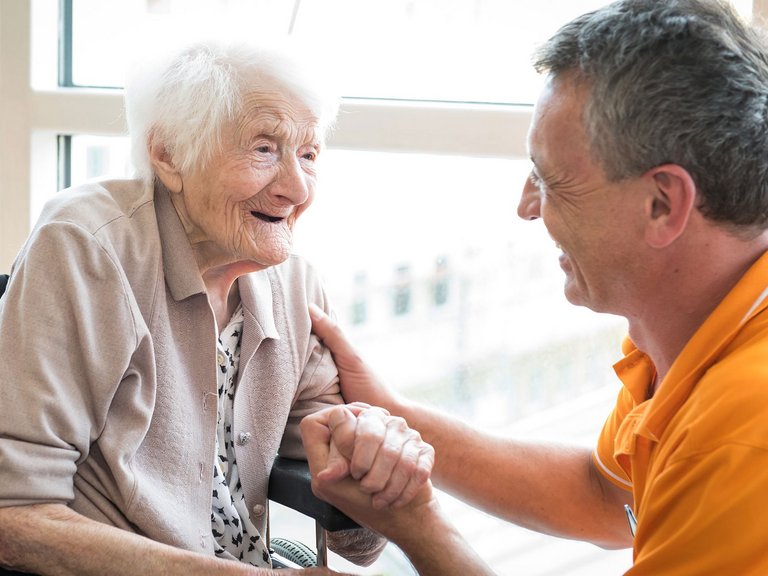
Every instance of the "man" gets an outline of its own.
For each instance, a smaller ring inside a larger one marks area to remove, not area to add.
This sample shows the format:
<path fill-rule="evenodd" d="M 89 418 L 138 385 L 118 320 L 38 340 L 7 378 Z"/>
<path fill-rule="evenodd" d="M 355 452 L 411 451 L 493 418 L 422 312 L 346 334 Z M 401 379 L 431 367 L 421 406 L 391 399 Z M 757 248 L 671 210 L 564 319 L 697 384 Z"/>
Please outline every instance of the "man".
<path fill-rule="evenodd" d="M 526 527 L 562 537 L 587 540 L 605 547 L 634 546 L 633 575 L 768 574 L 768 440 L 768 79 L 768 50 L 761 34 L 742 22 L 729 5 L 715 0 L 622 0 L 566 24 L 536 55 L 535 66 L 548 77 L 535 109 L 527 141 L 533 165 L 517 210 L 523 219 L 541 219 L 560 249 L 565 295 L 571 303 L 626 317 L 630 328 L 616 372 L 624 385 L 593 451 L 533 444 L 491 436 L 399 396 L 379 384 L 327 316 L 314 311 L 314 330 L 332 350 L 340 370 L 344 399 L 378 405 L 403 418 L 436 448 L 433 480 L 448 491 L 485 510 Z M 322 413 L 302 425 L 318 492 L 399 542 L 423 574 L 485 574 L 491 571 L 466 550 L 457 534 L 441 516 L 427 485 L 410 505 L 375 512 L 333 461 L 324 473 L 329 447 L 357 459 L 348 447 L 351 427 Z"/>

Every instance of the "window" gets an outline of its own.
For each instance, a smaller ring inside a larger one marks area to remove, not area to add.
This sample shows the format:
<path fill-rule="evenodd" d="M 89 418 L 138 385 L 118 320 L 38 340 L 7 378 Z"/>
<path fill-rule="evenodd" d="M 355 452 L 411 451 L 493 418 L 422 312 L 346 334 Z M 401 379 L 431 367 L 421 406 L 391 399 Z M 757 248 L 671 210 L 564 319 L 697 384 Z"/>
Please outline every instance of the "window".
<path fill-rule="evenodd" d="M 369 289 L 367 281 L 367 274 L 364 272 L 357 272 L 354 277 L 354 293 L 352 297 L 351 322 L 354 325 L 360 325 L 365 323 L 368 318 L 368 299 Z"/>
<path fill-rule="evenodd" d="M 315 62 L 332 61 L 344 96 L 384 99 L 532 104 L 541 82 L 529 64 L 531 47 L 547 38 L 561 23 L 603 4 L 606 0 L 547 0 L 543 2 L 512 2 L 505 0 L 394 0 L 361 2 L 354 0 L 154 0 L 107 2 L 99 0 L 72 0 L 71 82 L 76 86 L 122 87 L 125 68 L 136 45 L 135 35 L 139 30 L 142 38 L 159 39 L 175 33 L 224 31 L 228 34 L 275 37 L 288 34 L 306 44 L 308 54 Z M 749 6 L 749 0 L 739 0 L 738 5 Z"/>
<path fill-rule="evenodd" d="M 409 313 L 411 309 L 411 289 L 410 268 L 407 264 L 396 267 L 395 273 L 395 277 L 393 289 L 394 297 L 394 316 L 403 316 Z"/>
<path fill-rule="evenodd" d="M 551 8 L 534 4 L 511 3 L 506 0 L 390 0 L 386 2 L 357 2 L 353 0 L 309 0 L 289 2 L 270 0 L 235 0 L 221 1 L 157 0 L 105 3 L 98 0 L 75 0 L 72 4 L 71 81 L 74 86 L 123 86 L 123 72 L 134 44 L 133 36 L 138 29 L 145 38 L 163 37 L 180 28 L 223 27 L 232 32 L 273 37 L 287 33 L 307 43 L 314 61 L 333 60 L 346 97 L 520 103 L 531 103 L 540 82 L 525 57 L 510 59 L 509 54 L 527 54 L 533 44 L 544 39 L 558 22 L 550 17 Z M 555 1 L 562 21 L 601 3 L 595 0 Z"/>
<path fill-rule="evenodd" d="M 449 284 L 450 280 L 449 275 L 448 259 L 441 256 L 435 260 L 435 273 L 433 281 L 432 290 L 433 304 L 437 307 L 443 306 L 448 302 L 449 292 Z"/>
<path fill-rule="evenodd" d="M 75 135 L 70 137 L 69 141 L 71 158 L 71 182 L 75 183 L 100 177 L 117 176 L 124 177 L 131 173 L 130 152 L 127 138 L 121 137 L 109 136 Z"/>
<path fill-rule="evenodd" d="M 322 157 L 318 200 L 299 223 L 295 248 L 320 269 L 341 322 L 380 376 L 403 392 L 499 433 L 592 444 L 618 388 L 610 367 L 618 354 L 623 321 L 566 304 L 555 249 L 542 226 L 519 221 L 514 208 L 528 168 L 525 135 L 539 81 L 529 68 L 531 47 L 574 15 L 602 4 L 602 0 L 543 0 L 537 3 L 502 0 L 309 0 L 290 2 L 283 0 L 31 0 L 27 2 L 0 2 L 0 121 L 0 173 L 0 271 L 9 269 L 44 201 L 67 183 L 129 171 L 120 88 L 129 52 L 170 27 L 191 29 L 203 21 L 213 29 L 219 19 L 269 37 L 291 33 L 314 49 L 310 57 L 333 64 L 345 94 L 337 129 Z M 619 573 L 632 562 L 628 551 L 606 552 L 584 543 L 558 540 L 513 527 L 445 496 L 444 503 L 469 540 L 499 573 L 594 575 Z M 60 45 L 67 58 L 59 75 L 59 4 L 73 16 Z M 395 555 L 385 569 L 379 562 L 367 572 L 409 573 Z M 741 0 L 736 4 L 747 13 L 753 3 Z"/>

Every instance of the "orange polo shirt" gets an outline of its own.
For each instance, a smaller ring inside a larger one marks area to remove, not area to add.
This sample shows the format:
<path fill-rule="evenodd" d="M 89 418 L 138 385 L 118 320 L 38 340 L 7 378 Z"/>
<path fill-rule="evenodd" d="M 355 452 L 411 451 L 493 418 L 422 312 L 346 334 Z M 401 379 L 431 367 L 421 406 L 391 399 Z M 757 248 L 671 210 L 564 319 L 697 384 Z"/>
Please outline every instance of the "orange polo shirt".
<path fill-rule="evenodd" d="M 613 367 L 624 385 L 602 431 L 593 457 L 596 465 L 611 482 L 633 492 L 637 526 L 634 541 L 634 564 L 626 575 L 768 575 L 768 310 L 768 252 L 757 261 L 700 327 L 677 358 L 652 399 L 645 398 L 656 371 L 649 358 L 628 339 L 624 343 L 625 357 Z"/>

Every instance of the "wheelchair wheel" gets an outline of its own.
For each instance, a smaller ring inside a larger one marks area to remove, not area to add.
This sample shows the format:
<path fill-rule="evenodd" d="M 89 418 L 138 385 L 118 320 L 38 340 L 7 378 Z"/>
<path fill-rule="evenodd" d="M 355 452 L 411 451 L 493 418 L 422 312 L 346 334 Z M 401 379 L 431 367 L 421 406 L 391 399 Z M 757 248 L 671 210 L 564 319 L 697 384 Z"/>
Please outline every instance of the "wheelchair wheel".
<path fill-rule="evenodd" d="M 272 538 L 270 542 L 272 551 L 280 557 L 285 559 L 303 568 L 316 567 L 316 553 L 310 548 L 303 543 L 282 538 Z"/>

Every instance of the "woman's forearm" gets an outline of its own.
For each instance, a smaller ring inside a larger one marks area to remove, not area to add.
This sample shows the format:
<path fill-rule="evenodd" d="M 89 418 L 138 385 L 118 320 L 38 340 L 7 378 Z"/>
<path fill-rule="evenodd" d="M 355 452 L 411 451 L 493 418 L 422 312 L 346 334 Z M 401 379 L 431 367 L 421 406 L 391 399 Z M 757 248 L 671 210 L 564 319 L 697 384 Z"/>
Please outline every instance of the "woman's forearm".
<path fill-rule="evenodd" d="M 93 576 L 126 576 L 138 574 L 161 574 L 169 576 L 207 576 L 211 574 L 238 576 L 268 574 L 273 571 L 254 568 L 241 563 L 198 554 L 163 544 L 86 518 L 61 504 L 43 504 L 0 508 L 0 566 L 44 576 L 52 575 Z"/>

